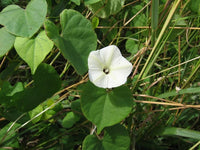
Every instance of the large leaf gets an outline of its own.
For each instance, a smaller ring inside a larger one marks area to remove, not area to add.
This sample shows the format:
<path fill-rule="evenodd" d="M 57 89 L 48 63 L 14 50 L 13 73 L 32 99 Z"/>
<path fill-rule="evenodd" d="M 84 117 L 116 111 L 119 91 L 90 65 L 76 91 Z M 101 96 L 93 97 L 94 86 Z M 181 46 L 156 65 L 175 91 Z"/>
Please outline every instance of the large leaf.
<path fill-rule="evenodd" d="M 89 135 L 84 139 L 83 146 L 83 150 L 128 150 L 130 145 L 130 139 L 128 133 L 124 127 L 119 125 L 114 125 L 116 126 L 110 127 L 105 129 L 104 133 L 104 137 L 100 140 L 95 136 L 93 135 Z"/>
<path fill-rule="evenodd" d="M 90 52 L 91 51 L 96 49 L 97 42 L 97 38 L 95 33 L 92 28 L 90 21 L 86 19 L 83 15 L 76 11 L 72 10 L 65 10 L 61 13 L 60 18 L 60 20 L 62 28 L 62 32 L 60 36 L 59 33 L 58 29 L 52 22 L 48 21 L 45 22 L 45 28 L 48 36 L 54 41 L 55 45 L 59 48 L 66 59 L 73 65 L 79 75 L 80 74 L 81 75 L 88 71 L 87 63 L 87 59 Z"/>
<path fill-rule="evenodd" d="M 43 61 L 46 56 L 51 50 L 53 46 L 53 42 L 50 40 L 49 40 L 44 31 L 43 31 L 39 33 L 37 37 L 33 39 L 18 37 L 16 39 L 14 46 L 17 52 L 22 59 L 27 62 L 31 69 L 32 74 L 34 74 L 39 64 Z"/>
<path fill-rule="evenodd" d="M 14 43 L 15 39 L 15 36 L 11 34 L 8 32 L 7 31 L 5 28 L 1 28 L 0 31 L 0 57 L 7 53 L 12 47 Z"/>
<path fill-rule="evenodd" d="M 17 62 L 10 62 L 10 63 L 2 72 L 1 70 L 0 76 L 0 86 L 2 81 L 1 80 L 5 80 L 5 81 L 9 79 L 12 74 L 17 70 L 20 64 Z"/>
<path fill-rule="evenodd" d="M 0 86 L 0 103 L 1 105 L 5 105 L 7 107 L 12 107 L 13 105 L 12 100 L 13 100 L 12 96 L 17 93 L 20 92 L 22 92 L 24 89 L 23 84 L 21 82 L 17 82 L 13 87 L 8 81 L 4 81 L 6 82 L 3 82 L 2 86 Z"/>
<path fill-rule="evenodd" d="M 90 5 L 88 5 L 88 8 L 95 14 L 99 17 L 104 18 L 105 18 L 113 14 L 115 14 L 121 10 L 124 4 L 124 1 L 126 0 L 102 0 L 98 2 Z"/>
<path fill-rule="evenodd" d="M 10 5 L 5 8 L 5 10 L 4 8 L 0 14 L 0 24 L 1 24 L 6 27 L 7 30 L 12 33 L 18 36 L 26 37 L 30 37 L 39 30 L 45 19 L 47 11 L 47 5 L 46 0 L 32 0 L 27 6 L 25 10 L 21 8 L 17 5 Z"/>
<path fill-rule="evenodd" d="M 131 92 L 126 86 L 122 86 L 108 91 L 105 89 L 99 88 L 95 86 L 89 82 L 89 83 L 85 84 L 81 89 L 82 90 L 81 97 L 81 104 L 83 112 L 87 119 L 93 122 L 97 127 L 97 130 L 99 134 L 103 128 L 109 126 L 111 126 L 121 121 L 126 117 L 128 116 L 131 111 L 133 102 Z"/>
<path fill-rule="evenodd" d="M 1 116 L 7 119 L 8 120 L 12 121 L 16 121 L 17 118 L 22 115 L 22 112 L 18 111 L 16 108 L 15 99 L 16 99 L 15 95 L 23 92 L 24 90 L 24 88 L 23 83 L 19 82 L 17 82 L 13 87 L 8 81 L 4 81 L 2 85 L 0 85 L 0 106 L 1 104 L 0 112 Z M 23 123 L 29 120 L 30 119 L 27 114 L 23 114 L 23 118 L 22 118 L 17 122 Z"/>
<path fill-rule="evenodd" d="M 47 99 L 51 97 L 56 92 L 60 89 L 61 85 L 61 82 L 59 76 L 53 67 L 47 64 L 42 64 L 37 68 L 36 72 L 33 77 L 34 81 L 34 87 L 32 88 L 27 89 L 24 91 L 20 93 L 18 93 L 14 95 L 15 99 L 15 102 L 17 109 L 23 112 L 25 112 L 31 110 Z"/>

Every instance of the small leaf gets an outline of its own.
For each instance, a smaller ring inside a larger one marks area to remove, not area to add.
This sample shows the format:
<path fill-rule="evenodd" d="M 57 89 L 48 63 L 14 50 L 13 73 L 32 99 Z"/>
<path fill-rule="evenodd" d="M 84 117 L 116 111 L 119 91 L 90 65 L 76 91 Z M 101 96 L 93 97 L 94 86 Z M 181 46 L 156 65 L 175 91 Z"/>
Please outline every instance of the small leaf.
<path fill-rule="evenodd" d="M 39 105 L 31 111 L 29 113 L 30 118 L 32 119 L 33 118 L 38 114 L 43 111 L 43 107 L 40 105 Z M 39 116 L 31 121 L 34 123 L 36 123 L 41 120 L 42 116 L 41 114 L 40 116 Z"/>
<path fill-rule="evenodd" d="M 178 14 L 174 14 L 172 22 L 174 23 L 175 26 L 185 26 L 188 25 L 186 24 L 185 19 Z M 174 23 L 175 22 L 175 23 Z"/>
<path fill-rule="evenodd" d="M 124 4 L 124 1 L 126 0 L 103 0 L 99 1 L 99 2 L 88 5 L 88 8 L 95 14 L 99 17 L 104 18 L 105 18 L 111 15 L 115 14 L 121 10 Z M 84 2 L 87 4 L 89 3 Z"/>
<path fill-rule="evenodd" d="M 32 74 L 34 74 L 38 66 L 44 59 L 49 52 L 50 52 L 53 47 L 53 42 L 50 40 L 49 40 L 44 31 L 43 31 L 38 34 L 38 35 L 35 39 L 31 39 L 27 38 L 17 37 L 15 42 L 14 46 L 17 52 L 22 59 L 27 62 L 31 69 Z"/>
<path fill-rule="evenodd" d="M 75 100 L 77 101 L 73 101 L 71 104 L 71 107 L 72 111 L 76 112 L 77 115 L 81 115 L 82 113 L 81 107 L 80 100 Z"/>
<path fill-rule="evenodd" d="M 135 18 L 133 22 L 134 26 L 138 27 L 139 26 L 145 26 L 147 21 L 145 14 L 141 14 L 136 17 L 138 18 Z"/>
<path fill-rule="evenodd" d="M 14 43 L 15 39 L 15 36 L 11 34 L 8 32 L 7 31 L 5 28 L 1 28 L 0 31 L 0 57 L 7 53 L 12 47 Z"/>
<path fill-rule="evenodd" d="M 17 5 L 10 5 L 5 8 L 5 10 L 4 8 L 0 14 L 0 24 L 1 24 L 6 27 L 7 30 L 12 33 L 18 36 L 26 37 L 30 37 L 39 30 L 45 19 L 47 11 L 47 5 L 46 0 L 32 0 L 27 6 L 25 10 L 21 8 Z"/>
<path fill-rule="evenodd" d="M 99 22 L 99 18 L 98 17 L 94 17 L 93 19 L 92 17 L 92 26 L 94 30 L 97 26 L 98 28 Z"/>
<path fill-rule="evenodd" d="M 77 5 L 80 5 L 80 0 L 70 0 L 73 2 Z"/>
<path fill-rule="evenodd" d="M 126 42 L 125 46 L 127 51 L 131 53 L 132 55 L 136 54 L 139 50 L 139 47 L 137 43 L 136 45 L 136 42 L 132 39 L 128 39 Z"/>
<path fill-rule="evenodd" d="M 91 22 L 84 17 L 83 15 L 76 11 L 72 10 L 65 10 L 61 13 L 60 18 L 60 20 L 62 28 L 62 32 L 60 37 L 58 30 L 58 29 L 52 22 L 48 21 L 45 22 L 45 27 L 48 37 L 53 40 L 55 44 L 61 51 L 64 56 L 72 65 L 76 70 L 78 74 L 83 75 L 88 70 L 87 63 L 87 59 L 90 51 L 95 50 L 97 45 L 97 38 L 95 33 L 92 28 Z"/>
<path fill-rule="evenodd" d="M 79 121 L 80 117 L 73 112 L 69 112 L 62 121 L 62 126 L 66 128 L 70 128 L 71 127 L 78 121 Z"/>
<path fill-rule="evenodd" d="M 147 19 L 147 18 L 144 13 L 140 13 L 142 14 L 139 14 L 132 20 L 130 24 L 132 25 L 130 26 L 137 26 L 135 27 L 139 26 L 143 26 L 147 25 L 148 20 Z M 130 15 L 132 16 L 137 14 L 139 10 L 140 11 L 143 7 L 144 6 L 137 4 L 139 5 L 135 5 L 131 11 Z"/>
<path fill-rule="evenodd" d="M 92 135 L 89 135 L 84 139 L 83 144 L 83 150 L 128 150 L 129 148 L 130 143 L 130 139 L 128 133 L 124 127 L 120 125 L 116 125 L 112 127 L 110 127 L 105 129 L 104 134 L 104 135 L 103 139 L 99 140 L 96 136 Z"/>
<path fill-rule="evenodd" d="M 83 0 L 85 5 L 93 4 L 99 2 L 101 0 Z"/>
<path fill-rule="evenodd" d="M 81 87 L 82 92 L 81 95 L 81 104 L 82 110 L 86 118 L 92 122 L 97 126 L 97 130 L 99 134 L 103 128 L 106 127 L 111 126 L 118 123 L 128 116 L 131 111 L 133 103 L 131 92 L 127 87 L 123 86 L 114 89 L 109 91 L 106 91 L 106 89 L 99 88 L 95 86 L 91 83 L 89 82 Z"/>

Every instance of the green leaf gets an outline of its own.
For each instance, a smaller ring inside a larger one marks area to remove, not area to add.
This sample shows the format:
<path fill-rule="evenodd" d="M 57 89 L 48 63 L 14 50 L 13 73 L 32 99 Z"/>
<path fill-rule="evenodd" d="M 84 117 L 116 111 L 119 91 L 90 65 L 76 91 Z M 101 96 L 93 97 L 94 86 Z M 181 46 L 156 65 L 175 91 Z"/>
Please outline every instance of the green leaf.
<path fill-rule="evenodd" d="M 200 93 L 200 87 L 195 87 L 197 88 L 191 88 L 183 89 L 177 92 L 176 90 L 169 92 L 165 92 L 165 93 L 158 96 L 156 97 L 162 98 L 166 98 L 167 97 L 179 95 L 186 94 Z"/>
<path fill-rule="evenodd" d="M 18 69 L 19 65 L 19 63 L 17 62 L 11 62 L 0 74 L 0 83 L 2 79 L 3 80 L 8 80 L 9 77 Z M 0 84 L 1 86 L 1 82 Z"/>
<path fill-rule="evenodd" d="M 71 112 L 67 113 L 67 114 L 62 121 L 62 126 L 66 128 L 70 128 L 71 127 L 78 121 L 79 121 L 80 117 L 73 112 Z"/>
<path fill-rule="evenodd" d="M 88 56 L 91 51 L 96 49 L 97 43 L 97 38 L 95 33 L 92 28 L 91 22 L 84 17 L 83 15 L 76 11 L 72 10 L 65 10 L 61 13 L 60 18 L 60 20 L 62 28 L 62 32 L 60 37 L 58 29 L 52 22 L 48 21 L 45 22 L 45 27 L 48 37 L 54 41 L 55 45 L 59 48 L 66 59 L 73 65 L 76 70 L 78 74 L 83 75 L 88 70 L 87 61 Z"/>
<path fill-rule="evenodd" d="M 96 87 L 91 83 L 90 82 L 86 84 L 80 89 L 82 90 L 81 97 L 81 104 L 82 110 L 87 119 L 94 123 L 97 127 L 98 131 L 99 134 L 103 128 L 109 126 L 111 126 L 118 123 L 128 116 L 131 111 L 133 103 L 132 97 L 130 89 L 125 86 L 123 86 L 116 88 L 112 90 L 108 90 Z"/>
<path fill-rule="evenodd" d="M 104 137 L 100 140 L 95 136 L 93 135 L 89 135 L 84 139 L 83 144 L 83 150 L 128 150 L 129 148 L 130 143 L 130 139 L 128 133 L 124 127 L 120 125 L 116 125 L 112 127 L 110 127 L 105 129 L 104 133 Z"/>
<path fill-rule="evenodd" d="M 197 13 L 200 14 L 200 0 L 191 0 L 190 3 L 190 8 L 192 11 Z"/>
<path fill-rule="evenodd" d="M 99 23 L 99 18 L 97 17 L 93 17 L 92 20 L 92 26 L 94 30 L 96 27 L 98 27 Z"/>
<path fill-rule="evenodd" d="M 71 107 L 72 111 L 76 113 L 77 115 L 81 116 L 82 112 L 81 108 L 80 99 L 75 101 L 74 100 L 71 104 Z"/>
<path fill-rule="evenodd" d="M 27 89 L 24 91 L 20 93 L 18 93 L 14 95 L 15 99 L 15 102 L 17 109 L 23 112 L 26 112 L 31 110 L 37 106 L 44 101 L 51 97 L 56 92 L 60 89 L 61 85 L 61 81 L 58 74 L 57 73 L 53 67 L 47 64 L 41 64 L 37 69 L 33 77 L 34 81 L 34 87 L 32 88 Z"/>
<path fill-rule="evenodd" d="M 26 37 L 30 37 L 39 30 L 45 19 L 47 11 L 47 5 L 46 0 L 32 0 L 27 6 L 25 10 L 21 8 L 17 5 L 10 5 L 5 8 L 5 10 L 4 8 L 0 14 L 0 24 L 1 24 L 6 27 L 7 30 L 12 33 L 18 36 Z"/>
<path fill-rule="evenodd" d="M 148 20 L 144 13 L 141 13 L 139 14 L 132 20 L 130 24 L 132 25 L 130 26 L 136 26 L 136 27 L 140 26 L 144 26 L 147 25 Z M 139 10 L 140 11 L 143 7 L 143 6 L 139 4 L 137 5 L 135 5 L 131 11 L 130 15 L 133 16 L 137 14 Z"/>
<path fill-rule="evenodd" d="M 136 45 L 136 42 L 132 39 L 128 39 L 126 42 L 125 46 L 127 51 L 134 55 L 135 54 L 139 51 L 139 47 L 137 43 Z"/>
<path fill-rule="evenodd" d="M 93 4 L 99 2 L 101 0 L 83 0 L 85 5 Z"/>
<path fill-rule="evenodd" d="M 32 119 L 33 118 L 38 114 L 43 111 L 43 109 L 42 105 L 39 105 L 31 111 L 29 113 L 30 118 Z M 31 121 L 34 123 L 36 123 L 42 119 L 42 115 L 39 116 Z"/>
<path fill-rule="evenodd" d="M 174 26 L 186 26 L 187 25 L 184 18 L 182 17 L 178 14 L 174 14 L 172 22 L 173 24 L 174 22 Z"/>
<path fill-rule="evenodd" d="M 190 138 L 198 140 L 200 140 L 200 132 L 198 131 L 187 129 L 172 127 L 166 127 L 168 128 L 163 128 L 159 130 L 159 135 L 174 136 L 178 136 Z"/>
<path fill-rule="evenodd" d="M 152 0 L 152 5 L 151 12 L 152 10 L 151 14 L 152 12 L 151 18 L 151 22 L 152 30 L 156 30 L 158 25 L 159 10 L 159 1 L 157 0 Z"/>
<path fill-rule="evenodd" d="M 0 49 L 0 57 L 7 53 L 12 47 L 14 43 L 15 39 L 15 36 L 11 34 L 8 32 L 7 31 L 5 28 L 1 28 L 0 31 L 0 46 L 1 44 Z"/>
<path fill-rule="evenodd" d="M 43 111 L 43 109 L 42 105 L 39 105 L 31 111 L 29 113 L 30 118 L 32 119 L 33 118 L 38 114 Z M 34 123 L 36 123 L 42 119 L 42 115 L 39 116 L 31 121 Z"/>
<path fill-rule="evenodd" d="M 50 52 L 53 47 L 53 42 L 50 40 L 49 40 L 44 31 L 43 31 L 39 33 L 37 37 L 33 39 L 18 37 L 16 39 L 14 46 L 19 56 L 26 62 L 27 62 L 31 69 L 32 74 L 34 74 L 36 70 L 39 65 L 44 59 L 49 52 Z"/>
<path fill-rule="evenodd" d="M 22 92 L 24 89 L 23 84 L 21 82 L 17 82 L 13 87 L 7 80 L 5 83 L 4 81 L 1 87 L 0 85 L 0 101 L 1 105 L 4 104 L 2 105 L 6 105 L 6 107 L 11 107 L 13 106 L 12 99 L 13 99 L 12 96 L 15 96 L 13 95 L 19 92 Z"/>
<path fill-rule="evenodd" d="M 104 18 L 105 18 L 111 15 L 115 14 L 121 10 L 124 4 L 124 1 L 126 0 L 102 0 L 98 2 L 93 4 L 88 5 L 88 8 L 95 14 L 99 17 Z"/>
<path fill-rule="evenodd" d="M 73 2 L 77 5 L 80 5 L 80 0 L 70 0 Z"/>
<path fill-rule="evenodd" d="M 14 138 L 17 134 L 18 133 L 13 131 L 18 128 L 20 125 L 21 124 L 15 123 L 14 124 L 10 131 L 12 134 L 9 134 L 9 132 L 7 136 L 7 132 L 9 128 L 10 128 L 13 123 L 14 122 L 10 122 L 10 123 L 3 127 L 0 131 L 0 140 L 2 145 L 1 144 L 0 146 L 2 149 L 2 146 L 5 147 L 7 146 L 12 147 L 19 148 L 19 144 L 17 140 L 15 139 L 17 138 Z M 2 140 L 4 137 L 5 135 L 5 139 L 3 141 L 4 143 L 2 144 Z"/>
<path fill-rule="evenodd" d="M 138 17 L 133 20 L 135 21 L 132 21 L 134 25 L 134 26 L 138 27 L 139 26 L 145 26 L 147 22 L 147 20 L 145 14 L 141 14 L 137 16 Z"/>
<path fill-rule="evenodd" d="M 0 103 L 1 107 L 0 112 L 2 117 L 6 118 L 8 120 L 12 121 L 16 121 L 17 118 L 23 114 L 23 118 L 22 118 L 17 122 L 24 123 L 30 119 L 26 113 L 24 116 L 24 114 L 16 109 L 16 103 L 15 105 L 16 95 L 24 92 L 24 87 L 22 83 L 21 82 L 17 82 L 13 87 L 8 81 L 4 81 L 2 87 L 0 84 Z"/>

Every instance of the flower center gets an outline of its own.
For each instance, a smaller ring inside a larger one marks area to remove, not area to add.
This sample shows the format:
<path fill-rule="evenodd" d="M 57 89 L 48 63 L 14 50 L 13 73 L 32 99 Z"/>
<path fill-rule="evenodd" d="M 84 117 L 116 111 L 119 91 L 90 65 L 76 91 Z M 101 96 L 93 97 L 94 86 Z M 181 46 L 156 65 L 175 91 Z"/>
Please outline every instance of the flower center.
<path fill-rule="evenodd" d="M 108 68 L 104 68 L 103 71 L 105 74 L 109 74 L 110 70 Z"/>

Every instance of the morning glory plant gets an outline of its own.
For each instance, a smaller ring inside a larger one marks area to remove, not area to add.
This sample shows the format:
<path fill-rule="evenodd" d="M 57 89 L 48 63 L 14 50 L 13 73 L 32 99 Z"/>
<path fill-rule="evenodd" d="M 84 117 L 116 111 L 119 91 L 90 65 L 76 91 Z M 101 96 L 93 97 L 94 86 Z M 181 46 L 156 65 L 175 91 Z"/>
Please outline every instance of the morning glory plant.
<path fill-rule="evenodd" d="M 132 65 L 127 59 L 123 57 L 118 47 L 114 45 L 109 45 L 111 46 L 108 46 L 99 50 L 94 51 L 90 52 L 88 59 L 88 64 L 89 72 L 88 70 L 89 75 L 89 79 L 92 83 L 98 87 L 105 88 L 112 88 L 117 87 L 122 85 L 127 81 L 127 77 L 128 77 L 132 70 Z"/>

